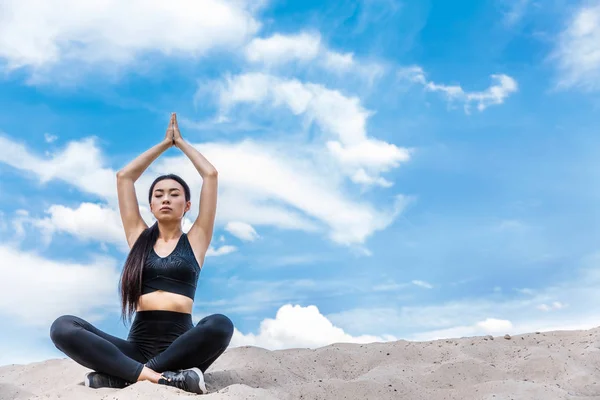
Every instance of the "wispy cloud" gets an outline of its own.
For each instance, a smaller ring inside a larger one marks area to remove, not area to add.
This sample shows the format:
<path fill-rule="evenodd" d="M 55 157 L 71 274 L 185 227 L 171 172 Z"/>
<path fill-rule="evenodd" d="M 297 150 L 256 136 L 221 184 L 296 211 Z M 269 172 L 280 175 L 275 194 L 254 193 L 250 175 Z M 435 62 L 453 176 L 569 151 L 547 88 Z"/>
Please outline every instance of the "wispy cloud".
<path fill-rule="evenodd" d="M 526 13 L 531 2 L 531 0 L 501 0 L 501 4 L 504 8 L 503 15 L 504 15 L 503 20 L 504 26 L 511 27 L 517 24 L 522 20 Z"/>
<path fill-rule="evenodd" d="M 495 287 L 489 295 L 473 296 L 466 296 L 462 299 L 452 300 L 435 304 L 419 304 L 397 307 L 356 308 L 326 315 L 332 322 L 346 331 L 352 333 L 362 331 L 363 326 L 377 327 L 368 333 L 377 335 L 384 332 L 409 340 L 423 340 L 492 334 L 515 334 L 546 330 L 571 329 L 587 329 L 597 326 L 600 316 L 598 312 L 589 308 L 589 304 L 600 300 L 595 288 L 600 280 L 600 275 L 597 264 L 582 267 L 575 272 L 571 280 L 536 290 L 516 288 L 505 293 Z"/>
<path fill-rule="evenodd" d="M 559 74 L 558 83 L 558 88 L 577 88 L 588 91 L 594 91 L 600 89 L 600 1 L 587 2 L 570 17 L 565 29 L 559 35 L 556 48 L 550 58 L 556 61 Z"/>
<path fill-rule="evenodd" d="M 333 50 L 323 43 L 323 39 L 317 31 L 286 35 L 277 33 L 265 38 L 254 38 L 245 49 L 245 56 L 250 63 L 263 65 L 268 68 L 285 65 L 293 62 L 305 65 L 316 65 L 325 70 L 336 73 L 345 73 L 350 72 L 361 75 L 371 81 L 385 73 L 385 67 L 380 63 L 361 61 L 357 60 L 354 54 L 350 52 L 341 53 Z"/>
<path fill-rule="evenodd" d="M 432 289 L 434 287 L 429 283 L 424 281 L 418 280 L 415 280 L 411 281 L 412 284 L 420 287 L 428 289 Z"/>
<path fill-rule="evenodd" d="M 459 85 L 449 85 L 441 84 L 428 80 L 422 68 L 418 66 L 412 66 L 399 69 L 398 75 L 401 79 L 405 79 L 423 85 L 426 91 L 435 92 L 439 92 L 443 94 L 449 102 L 454 102 L 463 103 L 465 112 L 469 113 L 471 109 L 471 105 L 474 103 L 480 112 L 491 106 L 503 104 L 507 98 L 518 90 L 517 82 L 510 76 L 503 74 L 494 74 L 490 76 L 495 83 L 483 91 L 476 91 L 472 92 L 466 91 Z"/>
<path fill-rule="evenodd" d="M 249 224 L 242 222 L 237 221 L 233 221 L 226 224 L 225 229 L 227 231 L 238 238 L 245 241 L 254 241 L 259 238 L 259 236 L 255 229 Z"/>

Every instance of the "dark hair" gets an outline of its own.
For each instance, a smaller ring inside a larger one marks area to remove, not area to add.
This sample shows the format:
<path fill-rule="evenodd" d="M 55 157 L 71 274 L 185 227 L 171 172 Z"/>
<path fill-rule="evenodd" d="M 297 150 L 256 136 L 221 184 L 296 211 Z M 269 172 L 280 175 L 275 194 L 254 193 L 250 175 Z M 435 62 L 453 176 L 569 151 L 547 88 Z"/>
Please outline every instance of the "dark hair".
<path fill-rule="evenodd" d="M 130 320 L 137 307 L 138 301 L 142 291 L 142 276 L 143 266 L 147 256 L 155 244 L 159 234 L 158 222 L 155 222 L 152 226 L 146 229 L 141 233 L 132 247 L 125 262 L 122 272 L 120 281 L 121 307 L 121 317 L 125 323 L 126 318 Z M 149 203 L 151 202 L 153 189 L 158 182 L 163 180 L 170 179 L 177 181 L 184 189 L 186 202 L 190 200 L 191 196 L 189 187 L 185 181 L 177 175 L 172 174 L 168 174 L 157 177 L 150 187 L 148 198 Z"/>

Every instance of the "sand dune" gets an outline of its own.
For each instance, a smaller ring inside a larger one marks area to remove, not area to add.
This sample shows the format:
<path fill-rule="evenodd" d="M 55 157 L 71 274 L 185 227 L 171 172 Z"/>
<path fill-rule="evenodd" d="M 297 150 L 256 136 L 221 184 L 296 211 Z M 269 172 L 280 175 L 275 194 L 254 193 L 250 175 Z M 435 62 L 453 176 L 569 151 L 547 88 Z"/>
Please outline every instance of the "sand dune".
<path fill-rule="evenodd" d="M 292 349 L 272 351 L 254 347 L 241 347 L 228 350 L 205 374 L 209 393 L 201 398 L 210 399 L 415 399 L 495 399 L 600 399 L 600 327 L 585 331 L 562 331 L 524 334 L 511 337 L 478 337 L 422 342 L 403 341 L 367 344 L 337 344 L 317 349 Z M 83 386 L 83 377 L 89 370 L 68 359 L 52 359 L 37 364 L 0 366 L 0 399 L 53 399 L 74 400 L 111 399 L 171 399 L 196 396 L 173 388 L 142 381 L 124 389 L 90 389 Z"/>

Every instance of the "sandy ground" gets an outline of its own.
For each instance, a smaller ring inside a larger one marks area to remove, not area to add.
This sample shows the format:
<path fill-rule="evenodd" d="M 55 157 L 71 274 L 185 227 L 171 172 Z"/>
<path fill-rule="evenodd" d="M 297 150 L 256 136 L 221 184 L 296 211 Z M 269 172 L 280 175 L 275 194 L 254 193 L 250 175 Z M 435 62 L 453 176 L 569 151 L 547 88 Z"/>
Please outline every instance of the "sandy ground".
<path fill-rule="evenodd" d="M 254 347 L 243 347 L 231 349 L 221 356 L 205 374 L 209 393 L 201 398 L 210 399 L 415 399 L 487 399 L 600 399 L 600 328 L 584 331 L 557 331 L 501 337 L 478 337 L 422 342 L 403 341 L 367 344 L 337 344 L 317 349 L 294 349 L 270 351 Z M 144 382 L 137 383 L 124 389 L 90 389 L 82 385 L 84 376 L 89 370 L 68 359 L 52 359 L 37 364 L 0 366 L 0 399 L 55 399 L 70 400 L 115 399 L 171 399 L 197 396 L 175 388 Z"/>

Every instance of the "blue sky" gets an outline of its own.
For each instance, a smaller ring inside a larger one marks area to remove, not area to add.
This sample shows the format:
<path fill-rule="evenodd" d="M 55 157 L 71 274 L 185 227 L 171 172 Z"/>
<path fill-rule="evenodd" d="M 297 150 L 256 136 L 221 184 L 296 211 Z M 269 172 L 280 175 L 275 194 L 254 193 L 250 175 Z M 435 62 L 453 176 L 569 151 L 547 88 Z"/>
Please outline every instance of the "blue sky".
<path fill-rule="evenodd" d="M 61 314 L 76 314 L 111 334 L 126 337 L 128 329 L 119 322 L 118 278 L 127 250 L 116 203 L 115 173 L 129 161 L 162 139 L 171 111 L 177 111 L 183 135 L 219 169 L 220 188 L 216 230 L 195 297 L 194 320 L 213 313 L 227 314 L 237 326 L 232 346 L 251 344 L 272 349 L 321 346 L 336 342 L 363 342 L 402 339 L 415 340 L 560 329 L 586 329 L 600 324 L 600 313 L 594 309 L 600 277 L 599 233 L 600 123 L 600 2 L 551 0 L 429 1 L 358 0 L 337 2 L 190 0 L 154 5 L 140 0 L 117 6 L 117 1 L 66 1 L 40 9 L 37 1 L 0 0 L 0 252 L 2 261 L 0 364 L 24 363 L 62 356 L 49 340 L 49 324 Z M 190 162 L 175 148 L 156 161 L 136 184 L 142 215 L 151 223 L 146 197 L 150 182 L 157 174 L 174 172 L 188 180 L 196 206 L 201 181 Z"/>

